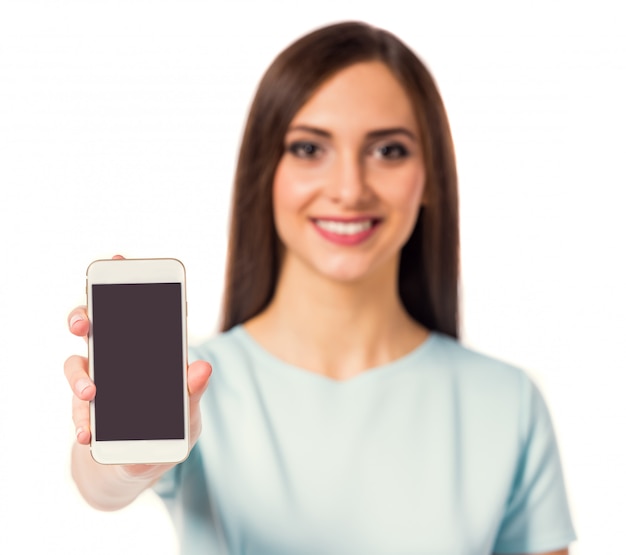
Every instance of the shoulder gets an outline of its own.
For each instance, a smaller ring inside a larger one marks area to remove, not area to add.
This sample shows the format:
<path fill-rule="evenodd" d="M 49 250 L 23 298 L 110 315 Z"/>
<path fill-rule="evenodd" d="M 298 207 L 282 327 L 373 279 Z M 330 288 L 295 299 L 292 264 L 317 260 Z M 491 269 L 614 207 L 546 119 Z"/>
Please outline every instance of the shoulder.
<path fill-rule="evenodd" d="M 536 416 L 547 412 L 541 392 L 528 373 L 520 367 L 480 352 L 466 346 L 454 339 L 441 334 L 433 334 L 430 359 L 436 372 L 441 372 L 447 377 L 450 387 L 454 387 L 459 408 L 473 414 L 488 418 L 495 415 L 508 416 L 511 422 L 516 421 L 521 428 L 520 432 L 525 436 L 529 425 Z"/>
<path fill-rule="evenodd" d="M 477 351 L 450 337 L 435 332 L 431 340 L 431 347 L 430 351 L 433 364 L 453 375 L 456 380 L 465 385 L 469 386 L 473 384 L 488 392 L 497 389 L 504 391 L 508 389 L 515 390 L 532 387 L 532 381 L 526 371 L 517 366 L 499 359 Z"/>

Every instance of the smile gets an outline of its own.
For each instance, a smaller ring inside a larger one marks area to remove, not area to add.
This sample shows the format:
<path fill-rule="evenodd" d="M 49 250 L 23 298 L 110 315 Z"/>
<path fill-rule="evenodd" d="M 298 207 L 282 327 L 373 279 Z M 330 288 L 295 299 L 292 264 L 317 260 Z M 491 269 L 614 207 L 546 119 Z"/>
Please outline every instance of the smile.
<path fill-rule="evenodd" d="M 348 221 L 331 219 L 312 219 L 315 228 L 323 238 L 337 245 L 350 246 L 356 245 L 362 243 L 371 237 L 376 231 L 381 220 L 372 218 L 361 219 Z"/>
<path fill-rule="evenodd" d="M 340 235 L 354 235 L 372 228 L 374 224 L 374 220 L 367 220 L 351 222 L 338 221 L 334 220 L 314 220 L 315 224 L 320 228 L 329 232 Z"/>

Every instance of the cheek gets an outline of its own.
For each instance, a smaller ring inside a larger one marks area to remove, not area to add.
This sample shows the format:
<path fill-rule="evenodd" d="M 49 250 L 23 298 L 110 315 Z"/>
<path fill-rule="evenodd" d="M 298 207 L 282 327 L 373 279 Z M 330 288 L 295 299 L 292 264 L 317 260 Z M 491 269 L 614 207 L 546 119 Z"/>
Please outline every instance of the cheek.
<path fill-rule="evenodd" d="M 287 164 L 279 163 L 275 173 L 273 185 L 273 207 L 275 223 L 279 235 L 284 242 L 290 227 L 294 225 L 295 219 L 298 215 L 302 213 L 310 201 L 312 196 L 312 188 L 310 184 L 305 181 Z"/>
<path fill-rule="evenodd" d="M 385 184 L 385 191 L 384 195 L 389 206 L 410 220 L 411 227 L 422 203 L 424 195 L 425 183 L 425 173 L 421 167 L 411 169 L 396 177 L 393 182 Z"/>
<path fill-rule="evenodd" d="M 395 180 L 391 187 L 387 188 L 386 201 L 391 210 L 394 223 L 392 227 L 394 236 L 394 241 L 398 247 L 402 247 L 408 240 L 414 230 L 419 213 L 423 200 L 425 185 L 424 171 L 415 171 L 406 174 L 405 179 Z"/>
<path fill-rule="evenodd" d="M 273 203 L 275 216 L 277 221 L 286 213 L 292 212 L 298 206 L 298 187 L 294 182 L 293 172 L 290 172 L 288 167 L 281 163 L 277 168 L 274 179 L 273 188 Z"/>

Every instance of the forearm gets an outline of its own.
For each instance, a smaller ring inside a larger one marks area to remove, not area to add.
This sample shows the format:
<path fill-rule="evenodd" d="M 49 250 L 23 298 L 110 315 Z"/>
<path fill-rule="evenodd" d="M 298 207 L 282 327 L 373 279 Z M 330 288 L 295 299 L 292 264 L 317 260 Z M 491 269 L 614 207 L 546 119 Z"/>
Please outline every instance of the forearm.
<path fill-rule="evenodd" d="M 75 443 L 72 450 L 71 470 L 73 478 L 83 498 L 94 508 L 105 511 L 111 511 L 121 509 L 129 504 L 159 479 L 172 465 L 138 465 L 132 466 L 110 465 L 102 465 L 95 462 L 91 456 L 89 446 Z"/>

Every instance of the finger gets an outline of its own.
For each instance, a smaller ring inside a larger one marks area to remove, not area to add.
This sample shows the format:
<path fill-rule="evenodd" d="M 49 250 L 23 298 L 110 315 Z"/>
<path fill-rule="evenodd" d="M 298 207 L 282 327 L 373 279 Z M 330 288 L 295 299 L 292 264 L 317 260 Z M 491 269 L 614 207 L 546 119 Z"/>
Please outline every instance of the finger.
<path fill-rule="evenodd" d="M 72 403 L 72 417 L 76 431 L 76 438 L 78 443 L 85 445 L 89 444 L 91 439 L 90 424 L 89 403 L 81 400 L 75 396 L 73 396 Z"/>
<path fill-rule="evenodd" d="M 80 306 L 73 310 L 68 316 L 68 325 L 70 330 L 74 335 L 81 336 L 87 339 L 90 327 L 90 324 L 85 306 Z M 125 258 L 121 255 L 117 254 L 112 257 L 115 260 L 122 260 Z"/>
<path fill-rule="evenodd" d="M 88 367 L 88 362 L 86 358 L 77 355 L 73 355 L 66 360 L 64 366 L 64 372 L 70 386 L 75 395 L 80 399 L 84 401 L 91 401 L 95 396 L 96 389 L 94 383 L 89 377 L 87 369 Z"/>
<path fill-rule="evenodd" d="M 82 445 L 90 445 L 91 435 L 89 427 L 83 427 L 81 426 L 76 429 L 76 438 L 78 443 Z"/>
<path fill-rule="evenodd" d="M 67 318 L 69 330 L 75 335 L 85 337 L 88 335 L 90 326 L 85 306 L 80 306 L 71 311 Z"/>
<path fill-rule="evenodd" d="M 197 403 L 206 389 L 212 372 L 212 367 L 208 362 L 199 360 L 188 366 L 188 389 L 190 397 L 190 402 Z"/>
<path fill-rule="evenodd" d="M 188 388 L 190 396 L 189 400 L 190 410 L 190 438 L 192 446 L 197 440 L 202 428 L 200 409 L 199 403 L 202 396 L 207 387 L 212 370 L 211 365 L 204 361 L 197 361 L 188 366 Z"/>

